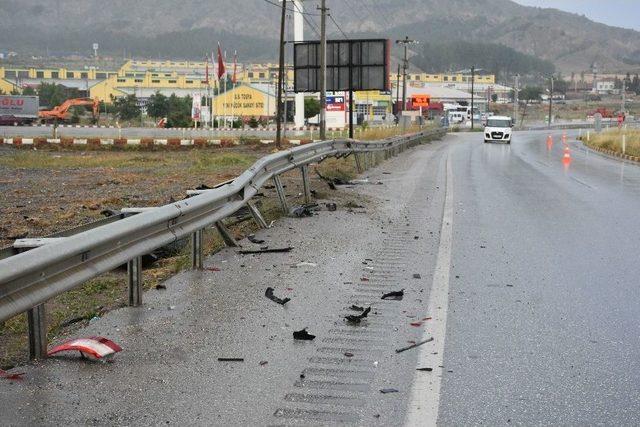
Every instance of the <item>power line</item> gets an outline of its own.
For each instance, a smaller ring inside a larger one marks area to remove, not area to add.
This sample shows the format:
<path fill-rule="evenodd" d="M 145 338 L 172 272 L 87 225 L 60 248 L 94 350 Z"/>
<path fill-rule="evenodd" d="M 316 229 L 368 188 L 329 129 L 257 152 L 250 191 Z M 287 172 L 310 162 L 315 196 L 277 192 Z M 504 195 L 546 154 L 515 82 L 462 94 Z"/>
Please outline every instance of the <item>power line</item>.
<path fill-rule="evenodd" d="M 279 8 L 280 10 L 282 6 L 272 1 L 268 0 L 262 0 L 269 4 Z M 317 14 L 306 12 L 302 12 L 298 9 L 296 4 L 294 2 L 294 4 L 300 13 L 304 15 L 315 16 L 319 16 L 319 14 Z M 295 13 L 296 11 L 292 9 L 286 8 L 286 11 L 290 12 Z"/>
<path fill-rule="evenodd" d="M 349 38 L 336 21 L 333 17 L 332 14 L 328 14 L 329 17 L 334 24 L 337 28 L 342 34 L 344 38 L 348 40 Z"/>
<path fill-rule="evenodd" d="M 303 18 L 310 28 L 320 37 L 320 32 L 314 24 L 306 17 L 304 12 L 302 12 L 295 1 L 294 0 L 293 4 L 297 11 L 301 13 Z M 313 16 L 319 16 L 318 14 L 314 14 Z"/>

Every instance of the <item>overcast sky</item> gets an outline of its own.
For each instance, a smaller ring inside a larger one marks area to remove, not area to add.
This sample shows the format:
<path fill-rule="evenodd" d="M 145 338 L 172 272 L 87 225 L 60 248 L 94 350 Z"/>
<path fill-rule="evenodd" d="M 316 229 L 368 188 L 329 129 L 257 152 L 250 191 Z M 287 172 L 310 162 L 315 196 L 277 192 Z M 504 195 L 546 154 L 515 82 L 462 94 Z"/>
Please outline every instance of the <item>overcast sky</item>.
<path fill-rule="evenodd" d="M 640 30 L 640 0 L 514 0 L 518 3 L 531 6 L 546 7 L 555 8 L 571 12 L 585 15 L 592 20 L 610 25 Z"/>

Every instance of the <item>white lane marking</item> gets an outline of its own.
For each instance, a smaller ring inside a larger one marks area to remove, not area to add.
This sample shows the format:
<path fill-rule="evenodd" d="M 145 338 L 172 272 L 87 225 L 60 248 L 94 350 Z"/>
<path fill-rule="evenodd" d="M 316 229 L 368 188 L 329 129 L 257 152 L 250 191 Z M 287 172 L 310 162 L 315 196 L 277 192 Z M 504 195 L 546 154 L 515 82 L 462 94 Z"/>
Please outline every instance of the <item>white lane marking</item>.
<path fill-rule="evenodd" d="M 436 426 L 438 418 L 442 372 L 444 348 L 446 331 L 452 247 L 453 195 L 453 182 L 451 160 L 451 154 L 449 154 L 446 163 L 446 176 L 445 197 L 438 255 L 429 297 L 428 313 L 433 319 L 427 322 L 427 329 L 423 334 L 423 340 L 433 336 L 435 340 L 419 347 L 418 367 L 433 367 L 433 372 L 416 372 L 410 397 L 408 413 L 405 426 Z"/>

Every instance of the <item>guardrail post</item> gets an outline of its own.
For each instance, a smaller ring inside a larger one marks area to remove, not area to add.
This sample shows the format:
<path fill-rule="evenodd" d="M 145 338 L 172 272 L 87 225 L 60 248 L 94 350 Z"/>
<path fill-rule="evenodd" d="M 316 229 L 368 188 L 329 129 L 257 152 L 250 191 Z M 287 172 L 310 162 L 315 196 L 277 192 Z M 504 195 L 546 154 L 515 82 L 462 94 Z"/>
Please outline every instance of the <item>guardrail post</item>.
<path fill-rule="evenodd" d="M 29 354 L 30 360 L 43 359 L 47 357 L 47 334 L 46 317 L 45 304 L 43 303 L 28 310 L 27 313 L 28 322 Z"/>
<path fill-rule="evenodd" d="M 247 207 L 249 210 L 255 221 L 258 225 L 259 227 L 264 228 L 268 228 L 268 226 L 265 220 L 259 210 L 252 202 L 248 201 L 247 203 Z"/>
<path fill-rule="evenodd" d="M 363 167 L 365 171 L 369 169 L 367 153 L 365 151 L 362 155 L 363 165 Z"/>
<path fill-rule="evenodd" d="M 191 253 L 192 269 L 203 269 L 203 230 L 199 229 L 191 234 Z"/>
<path fill-rule="evenodd" d="M 142 305 L 142 257 L 135 257 L 127 263 L 128 284 L 129 302 L 129 306 L 137 307 Z"/>
<path fill-rule="evenodd" d="M 354 157 L 357 171 L 359 174 L 363 172 L 363 168 L 361 159 L 359 154 L 355 153 L 354 152 Z"/>
<path fill-rule="evenodd" d="M 300 167 L 301 171 L 302 178 L 303 184 L 304 199 L 306 204 L 312 203 L 311 202 L 311 193 L 309 177 L 308 170 L 308 165 L 304 165 Z"/>
<path fill-rule="evenodd" d="M 288 207 L 286 199 L 286 195 L 279 176 L 277 175 L 273 177 L 273 181 L 276 188 L 277 194 L 281 204 L 281 207 L 285 215 L 289 214 L 288 213 Z"/>
<path fill-rule="evenodd" d="M 226 227 L 222 221 L 217 221 L 215 224 L 216 228 L 221 236 L 226 246 L 231 247 L 237 247 L 239 246 L 237 242 Z"/>

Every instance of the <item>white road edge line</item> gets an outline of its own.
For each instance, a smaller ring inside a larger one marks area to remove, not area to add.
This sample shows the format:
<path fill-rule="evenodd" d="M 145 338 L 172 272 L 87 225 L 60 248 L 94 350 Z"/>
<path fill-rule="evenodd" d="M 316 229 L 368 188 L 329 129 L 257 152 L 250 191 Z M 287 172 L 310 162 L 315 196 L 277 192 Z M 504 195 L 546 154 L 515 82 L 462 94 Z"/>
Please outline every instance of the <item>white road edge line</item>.
<path fill-rule="evenodd" d="M 424 331 L 422 339 L 427 339 L 432 336 L 435 340 L 419 347 L 418 367 L 433 367 L 433 372 L 416 372 L 410 396 L 408 412 L 404 425 L 409 427 L 420 426 L 436 426 L 438 418 L 442 372 L 444 349 L 448 308 L 450 275 L 452 248 L 453 196 L 453 180 L 450 152 L 446 161 L 446 176 L 445 197 L 439 247 L 433 281 L 429 295 L 428 314 L 433 319 L 427 322 L 428 331 Z"/>

